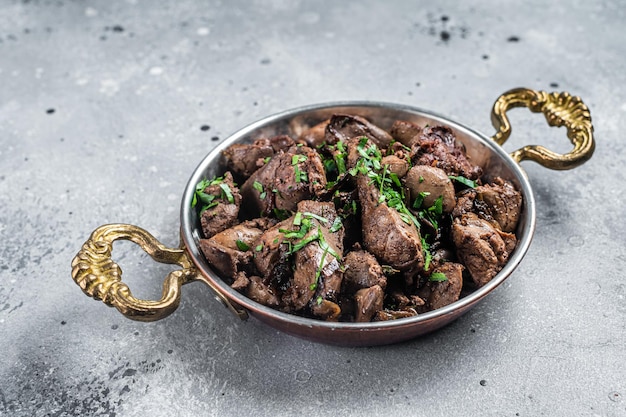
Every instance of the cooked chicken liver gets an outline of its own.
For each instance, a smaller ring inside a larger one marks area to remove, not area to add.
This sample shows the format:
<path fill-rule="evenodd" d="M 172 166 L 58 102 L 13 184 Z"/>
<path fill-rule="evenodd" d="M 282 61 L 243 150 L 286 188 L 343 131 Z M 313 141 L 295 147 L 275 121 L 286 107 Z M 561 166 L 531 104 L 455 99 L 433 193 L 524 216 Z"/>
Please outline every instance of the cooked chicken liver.
<path fill-rule="evenodd" d="M 426 301 L 427 310 L 432 310 L 440 308 L 450 304 L 458 300 L 461 294 L 463 279 L 462 273 L 464 269 L 463 265 L 452 262 L 447 262 L 432 271 L 436 274 L 438 273 L 445 275 L 446 279 L 441 281 L 428 280 L 422 288 L 418 292 L 420 298 Z"/>
<path fill-rule="evenodd" d="M 406 223 L 401 217 L 398 211 L 390 207 L 384 202 L 380 202 L 380 194 L 378 189 L 369 183 L 369 179 L 364 175 L 360 175 L 357 179 L 357 187 L 362 210 L 361 220 L 362 224 L 364 247 L 384 263 L 389 265 L 401 271 L 416 271 L 423 266 L 424 261 L 420 233 L 414 225 Z"/>
<path fill-rule="evenodd" d="M 324 191 L 327 182 L 322 161 L 318 153 L 313 149 L 306 146 L 292 146 L 286 152 L 280 151 L 270 159 L 268 163 L 253 173 L 241 187 L 241 193 L 246 202 L 246 208 L 251 209 L 257 216 L 260 212 L 265 215 L 271 214 L 274 209 L 294 211 L 299 201 L 313 198 Z"/>
<path fill-rule="evenodd" d="M 371 287 L 358 290 L 355 294 L 356 307 L 355 322 L 367 322 L 371 321 L 375 314 L 383 308 L 384 291 L 380 286 L 376 285 Z"/>
<path fill-rule="evenodd" d="M 234 185 L 232 174 L 230 172 L 226 172 L 222 180 L 208 186 L 203 190 L 204 194 L 216 197 L 212 202 L 217 204 L 212 207 L 206 209 L 201 212 L 201 223 L 203 232 L 205 237 L 209 237 L 215 234 L 223 231 L 234 225 L 238 222 L 238 218 L 242 197 L 239 192 L 238 188 Z M 230 198 L 225 195 L 225 190 L 221 187 L 226 187 L 231 193 Z"/>
<path fill-rule="evenodd" d="M 326 128 L 326 132 L 325 139 L 327 143 L 331 144 L 357 137 L 366 137 L 380 147 L 386 147 L 392 142 L 393 138 L 388 132 L 373 124 L 363 117 L 347 115 L 333 115 Z"/>
<path fill-rule="evenodd" d="M 413 143 L 411 154 L 411 159 L 415 165 L 428 165 L 437 167 L 443 169 L 448 175 L 463 176 L 472 180 L 478 179 L 482 174 L 482 168 L 478 166 L 471 164 L 466 155 L 463 146 L 456 138 L 453 132 L 450 128 L 443 126 L 432 126 L 424 129 L 418 140 Z"/>
<path fill-rule="evenodd" d="M 348 291 L 353 292 L 359 289 L 370 287 L 374 285 L 378 285 L 385 289 L 387 283 L 387 279 L 384 274 L 382 268 L 377 260 L 370 252 L 363 250 L 356 250 L 347 253 L 343 260 L 344 270 L 344 288 Z"/>
<path fill-rule="evenodd" d="M 515 235 L 510 233 L 502 232 L 491 223 L 481 218 L 476 213 L 467 213 L 454 219 L 451 231 L 451 236 L 460 259 L 467 268 L 475 284 L 480 287 L 489 282 L 502 268 L 506 263 L 516 243 Z"/>
<path fill-rule="evenodd" d="M 231 171 L 243 177 L 248 177 L 267 162 L 275 153 L 281 150 L 285 150 L 294 145 L 294 141 L 288 136 L 282 135 L 269 138 L 263 138 L 256 140 L 251 144 L 233 144 L 223 151 L 227 166 Z"/>
<path fill-rule="evenodd" d="M 303 130 L 303 120 L 292 124 L 297 142 L 285 135 L 258 139 L 248 145 L 232 145 L 223 152 L 228 170 L 218 182 L 201 183 L 199 198 L 210 204 L 197 208 L 204 235 L 198 244 L 208 262 L 235 289 L 258 303 L 284 312 L 330 321 L 353 321 L 392 320 L 410 317 L 450 305 L 475 288 L 487 284 L 504 267 L 516 245 L 515 233 L 523 204 L 521 195 L 512 183 L 497 177 L 487 181 L 480 166 L 474 165 L 451 129 L 444 126 L 422 127 L 410 121 L 396 121 L 388 132 L 360 116 L 337 114 L 326 120 L 312 121 L 311 127 Z M 234 183 L 233 175 L 244 183 L 239 191 Z"/>
<path fill-rule="evenodd" d="M 409 190 L 412 200 L 415 200 L 421 193 L 423 198 L 422 204 L 430 208 L 438 198 L 442 198 L 442 208 L 444 212 L 449 213 L 454 209 L 456 203 L 455 194 L 455 190 L 452 182 L 444 170 L 428 165 L 415 165 L 408 172 L 405 179 L 405 183 Z"/>
<path fill-rule="evenodd" d="M 408 121 L 398 120 L 393 123 L 393 124 L 390 130 L 390 133 L 394 139 L 398 141 L 404 145 L 410 148 L 419 140 L 419 137 L 422 132 L 422 127 L 414 123 Z"/>

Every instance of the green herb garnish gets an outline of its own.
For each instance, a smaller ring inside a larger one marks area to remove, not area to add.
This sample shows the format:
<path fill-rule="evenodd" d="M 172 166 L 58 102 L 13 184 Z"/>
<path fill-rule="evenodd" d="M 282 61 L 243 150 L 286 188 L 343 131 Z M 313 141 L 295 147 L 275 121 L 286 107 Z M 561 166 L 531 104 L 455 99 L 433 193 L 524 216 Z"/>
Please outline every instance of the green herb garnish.
<path fill-rule="evenodd" d="M 259 198 L 264 199 L 266 199 L 265 198 L 267 194 L 265 190 L 264 189 L 263 184 L 258 181 L 255 180 L 253 183 L 253 188 L 259 192 Z"/>
<path fill-rule="evenodd" d="M 477 186 L 477 182 L 473 180 L 471 180 L 463 176 L 455 176 L 449 175 L 448 177 L 451 179 L 456 181 L 471 188 L 476 188 Z"/>
<path fill-rule="evenodd" d="M 412 207 L 415 209 L 420 209 L 426 196 L 430 195 L 430 193 L 428 192 L 419 192 L 413 203 Z"/>
<path fill-rule="evenodd" d="M 424 256 L 424 271 L 428 271 L 430 267 L 430 264 L 432 260 L 432 255 L 430 251 L 430 245 L 427 243 L 426 238 L 428 235 L 424 236 L 426 237 L 421 237 L 422 249 Z"/>
<path fill-rule="evenodd" d="M 447 277 L 444 273 L 440 272 L 433 272 L 429 277 L 429 281 L 438 282 L 442 282 L 447 281 L 448 278 Z"/>
<path fill-rule="evenodd" d="M 360 157 L 355 166 L 349 170 L 349 174 L 353 176 L 360 174 L 366 175 L 377 188 L 380 194 L 379 203 L 385 202 L 389 207 L 394 209 L 399 212 L 401 219 L 408 224 L 414 224 L 416 228 L 420 229 L 420 224 L 416 217 L 407 207 L 405 203 L 405 198 L 404 189 L 398 177 L 390 171 L 388 165 L 382 166 L 381 163 L 382 155 L 379 149 L 374 145 L 367 147 L 367 138 L 361 138 L 357 148 Z"/>
<path fill-rule="evenodd" d="M 220 183 L 219 185 L 223 192 L 227 200 L 230 204 L 234 204 L 234 198 L 232 193 L 228 185 L 224 183 Z"/>
<path fill-rule="evenodd" d="M 197 206 L 198 202 L 204 203 L 200 210 L 200 214 L 201 214 L 208 209 L 214 207 L 218 205 L 218 202 L 214 200 L 217 198 L 215 195 L 205 193 L 205 189 L 210 186 L 219 184 L 223 191 L 224 187 L 228 188 L 228 194 L 225 192 L 223 192 L 227 199 L 229 194 L 232 201 L 228 199 L 231 203 L 235 202 L 231 192 L 227 185 L 223 183 L 224 177 L 214 177 L 212 180 L 204 179 L 197 184 L 195 190 L 192 200 L 191 205 L 192 208 Z"/>
<path fill-rule="evenodd" d="M 342 222 L 340 217 L 336 217 L 334 221 L 329 230 L 332 233 L 334 233 L 341 229 L 343 226 Z"/>
<path fill-rule="evenodd" d="M 299 183 L 308 181 L 308 177 L 307 173 L 301 170 L 300 169 L 298 164 L 304 162 L 308 159 L 306 155 L 297 154 L 292 156 L 291 163 L 294 167 L 295 177 L 295 181 Z"/>
<path fill-rule="evenodd" d="M 440 195 L 435 201 L 432 206 L 428 208 L 429 212 L 436 216 L 441 216 L 443 212 L 443 195 Z"/>
<path fill-rule="evenodd" d="M 250 247 L 248 247 L 250 246 L 241 240 L 237 239 L 236 242 L 237 248 L 242 251 L 248 251 Z"/>
<path fill-rule="evenodd" d="M 308 159 L 306 155 L 297 154 L 292 156 L 291 164 L 294 165 L 296 165 L 302 162 L 304 162 Z"/>
<path fill-rule="evenodd" d="M 301 171 L 298 165 L 295 165 L 294 168 L 295 181 L 298 183 L 307 182 L 308 180 L 308 175 L 305 171 Z"/>
<path fill-rule="evenodd" d="M 303 215 L 310 218 L 314 218 L 324 224 L 328 224 L 329 222 L 329 220 L 323 217 L 310 212 L 304 212 Z"/>

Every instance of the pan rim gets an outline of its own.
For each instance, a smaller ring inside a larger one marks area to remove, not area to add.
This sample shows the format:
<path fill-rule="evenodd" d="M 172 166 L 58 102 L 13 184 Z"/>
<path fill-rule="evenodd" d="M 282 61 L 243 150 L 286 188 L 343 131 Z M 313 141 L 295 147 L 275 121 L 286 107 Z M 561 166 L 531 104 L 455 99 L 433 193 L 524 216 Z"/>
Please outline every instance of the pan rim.
<path fill-rule="evenodd" d="M 410 326 L 417 326 L 421 323 L 451 315 L 467 309 L 497 288 L 513 273 L 527 252 L 535 232 L 536 222 L 536 213 L 534 195 L 526 173 L 501 147 L 487 136 L 457 121 L 432 111 L 409 105 L 378 101 L 331 101 L 297 107 L 279 112 L 257 120 L 231 134 L 206 155 L 195 168 L 186 185 L 181 202 L 180 216 L 182 241 L 193 262 L 203 276 L 218 288 L 223 295 L 251 312 L 253 316 L 268 316 L 273 319 L 304 327 L 330 330 L 368 331 Z M 255 302 L 232 288 L 213 271 L 209 267 L 199 249 L 197 242 L 199 235 L 194 232 L 191 219 L 194 214 L 191 209 L 191 203 L 196 185 L 203 177 L 209 166 L 217 161 L 223 150 L 262 127 L 289 118 L 316 111 L 351 107 L 386 110 L 410 113 L 439 121 L 476 140 L 496 154 L 514 174 L 519 183 L 524 202 L 523 225 L 518 237 L 517 245 L 504 267 L 491 281 L 455 302 L 441 308 L 411 317 L 393 320 L 362 323 L 344 322 L 329 322 L 282 312 Z"/>

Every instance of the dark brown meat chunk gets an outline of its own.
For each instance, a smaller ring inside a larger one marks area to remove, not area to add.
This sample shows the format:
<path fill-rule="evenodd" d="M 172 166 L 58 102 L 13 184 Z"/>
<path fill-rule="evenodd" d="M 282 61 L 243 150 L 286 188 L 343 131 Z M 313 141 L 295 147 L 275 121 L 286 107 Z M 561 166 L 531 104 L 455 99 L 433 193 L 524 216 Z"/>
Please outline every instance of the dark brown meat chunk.
<path fill-rule="evenodd" d="M 317 298 L 311 301 L 311 312 L 316 316 L 326 321 L 337 321 L 342 313 L 341 307 L 335 302 L 321 298 Z"/>
<path fill-rule="evenodd" d="M 464 269 L 463 265 L 452 262 L 447 262 L 432 271 L 435 273 L 442 273 L 448 278 L 444 281 L 427 281 L 425 285 L 418 291 L 418 295 L 426 302 L 426 306 L 428 310 L 432 310 L 440 308 L 450 304 L 458 300 L 460 296 L 462 288 L 463 280 L 462 274 Z"/>
<path fill-rule="evenodd" d="M 356 304 L 355 319 L 356 322 L 368 322 L 383 308 L 384 292 L 380 286 L 374 285 L 372 287 L 361 289 L 355 293 L 355 300 Z"/>
<path fill-rule="evenodd" d="M 415 309 L 411 307 L 407 307 L 407 308 L 399 310 L 384 309 L 377 312 L 375 318 L 374 316 L 374 321 L 379 321 L 394 320 L 402 318 L 406 318 L 416 316 L 419 314 Z"/>
<path fill-rule="evenodd" d="M 315 148 L 325 143 L 324 142 L 326 133 L 326 129 L 330 120 L 328 119 L 300 132 L 298 136 L 298 140 L 302 141 L 312 148 Z"/>
<path fill-rule="evenodd" d="M 405 223 L 397 211 L 384 203 L 379 203 L 379 190 L 369 183 L 369 178 L 360 174 L 357 178 L 357 185 L 362 212 L 363 243 L 366 249 L 379 259 L 383 263 L 401 271 L 415 271 L 423 267 L 423 254 L 420 234 L 414 225 Z"/>
<path fill-rule="evenodd" d="M 347 292 L 355 292 L 360 289 L 370 287 L 374 285 L 378 285 L 384 289 L 387 283 L 387 279 L 383 273 L 382 268 L 374 256 L 365 250 L 350 251 L 344 258 L 343 262 L 344 268 L 344 272 L 343 276 L 344 282 L 344 287 Z"/>
<path fill-rule="evenodd" d="M 464 146 L 456 138 L 453 132 L 450 128 L 442 126 L 434 126 L 425 128 L 419 138 L 413 145 L 411 153 L 411 159 L 415 165 L 427 165 L 437 167 L 443 169 L 448 175 L 461 176 L 474 180 L 479 178 L 482 174 L 482 169 L 478 166 L 471 164 L 466 156 Z"/>
<path fill-rule="evenodd" d="M 395 310 L 403 310 L 409 308 L 420 308 L 426 304 L 424 300 L 417 295 L 413 294 L 409 295 L 406 294 L 402 291 L 397 288 L 393 288 L 395 289 L 387 290 L 387 296 L 389 300 L 389 304 L 394 307 Z"/>
<path fill-rule="evenodd" d="M 421 135 L 422 131 L 422 127 L 414 123 L 408 121 L 398 120 L 393 123 L 393 124 L 390 130 L 390 133 L 393 138 L 407 147 L 411 148 L 415 142 L 419 140 L 419 136 Z"/>
<path fill-rule="evenodd" d="M 452 213 L 455 218 L 469 212 L 475 213 L 481 218 L 488 221 L 501 230 L 507 232 L 513 232 L 517 226 L 521 212 L 522 204 L 522 199 L 521 195 L 514 187 L 511 183 L 496 176 L 492 183 L 479 186 L 474 189 L 465 190 L 459 193 L 457 204 Z"/>
<path fill-rule="evenodd" d="M 244 272 L 240 271 L 235 276 L 234 282 L 231 285 L 232 288 L 240 292 L 245 290 L 248 286 L 250 282 L 250 280 L 246 274 Z"/>
<path fill-rule="evenodd" d="M 388 166 L 390 172 L 395 174 L 399 179 L 405 176 L 409 170 L 409 164 L 407 160 L 399 157 L 395 155 L 387 155 L 382 158 L 381 163 L 382 166 Z"/>
<path fill-rule="evenodd" d="M 204 189 L 204 193 L 215 196 L 216 205 L 203 211 L 200 217 L 204 237 L 208 238 L 227 229 L 237 223 L 242 197 L 238 189 L 234 184 L 232 174 L 227 171 L 221 184 L 227 186 L 232 196 L 232 203 L 226 196 L 220 184 L 210 185 Z"/>
<path fill-rule="evenodd" d="M 291 276 L 291 268 L 289 264 L 289 258 L 288 247 L 284 242 L 284 234 L 279 230 L 289 230 L 293 228 L 293 216 L 277 224 L 263 232 L 253 244 L 255 249 L 254 264 L 257 270 L 266 282 L 270 282 L 278 286 L 285 286 L 288 282 Z"/>
<path fill-rule="evenodd" d="M 300 310 L 313 300 L 314 296 L 324 299 L 334 299 L 335 295 L 340 290 L 342 276 L 340 263 L 336 256 L 341 257 L 343 250 L 342 234 L 330 232 L 330 227 L 337 216 L 333 203 L 309 201 L 303 201 L 298 204 L 298 213 L 310 213 L 328 220 L 323 222 L 314 217 L 310 217 L 311 227 L 307 234 L 299 241 L 305 241 L 317 235 L 318 237 L 294 253 L 294 269 L 292 281 L 283 296 L 283 301 L 287 308 L 293 311 Z M 294 240 L 293 245 L 299 242 Z"/>
<path fill-rule="evenodd" d="M 522 203 L 522 199 L 521 195 L 513 186 L 510 182 L 506 181 L 501 178 L 497 177 L 492 183 L 477 187 L 476 190 L 477 198 L 483 201 L 487 206 L 491 215 L 498 223 L 504 232 L 511 232 L 515 230 L 521 213 Z"/>
<path fill-rule="evenodd" d="M 267 159 L 272 157 L 275 153 L 281 150 L 285 150 L 294 145 L 294 142 L 289 136 L 283 135 L 270 138 L 263 138 L 256 140 L 251 144 L 234 144 L 225 149 L 223 152 L 228 169 L 245 178 L 247 178 L 258 169 L 265 164 Z"/>
<path fill-rule="evenodd" d="M 475 284 L 479 287 L 485 285 L 499 272 L 506 263 L 516 243 L 515 235 L 498 230 L 493 224 L 481 218 L 474 213 L 467 213 L 454 219 L 451 232 L 452 239 L 457 251 L 457 255 L 468 270 Z"/>
<path fill-rule="evenodd" d="M 438 198 L 442 197 L 442 208 L 444 213 L 449 213 L 454 209 L 456 202 L 454 185 L 446 173 L 442 169 L 426 165 L 416 165 L 409 170 L 404 180 L 406 185 L 410 192 L 411 201 L 414 201 L 422 192 L 423 198 L 422 208 L 427 208 L 432 206 Z"/>
<path fill-rule="evenodd" d="M 286 135 L 278 135 L 270 138 L 270 143 L 275 153 L 282 151 L 286 151 L 290 148 L 295 145 L 294 141 L 290 136 Z"/>
<path fill-rule="evenodd" d="M 262 165 L 265 158 L 272 158 L 274 151 L 270 143 L 269 139 L 260 139 L 251 144 L 234 144 L 225 149 L 223 152 L 228 169 L 246 178 L 250 176 L 254 172 Z"/>
<path fill-rule="evenodd" d="M 250 263 L 253 256 L 252 252 L 248 250 L 241 250 L 236 242 L 239 241 L 249 247 L 262 235 L 265 222 L 249 221 L 237 225 L 214 235 L 208 239 L 200 239 L 199 244 L 200 248 L 205 256 L 210 265 L 226 278 L 234 278 L 240 268 Z"/>
<path fill-rule="evenodd" d="M 274 288 L 265 284 L 261 278 L 257 276 L 251 276 L 249 280 L 250 281 L 245 293 L 247 297 L 261 304 L 275 308 L 280 305 L 280 299 Z"/>
<path fill-rule="evenodd" d="M 366 137 L 381 148 L 386 148 L 392 142 L 393 138 L 388 132 L 373 124 L 363 117 L 346 115 L 333 115 L 328 124 L 326 130 L 325 140 L 328 144 L 333 145 L 340 141 L 345 141 L 354 138 Z"/>
<path fill-rule="evenodd" d="M 363 138 L 355 137 L 345 140 L 344 143 L 346 150 L 346 168 L 349 170 L 355 168 L 361 156 L 359 152 L 359 145 L 366 149 L 371 146 L 375 146 L 373 142 L 368 139 L 364 141 L 363 145 L 360 145 Z"/>
<path fill-rule="evenodd" d="M 299 201 L 310 199 L 325 191 L 326 179 L 323 164 L 319 155 L 314 149 L 304 146 L 293 146 L 285 152 L 279 152 L 264 166 L 252 174 L 241 187 L 241 193 L 246 202 L 246 208 L 256 214 L 261 213 L 267 215 L 272 213 L 274 209 L 294 211 Z"/>

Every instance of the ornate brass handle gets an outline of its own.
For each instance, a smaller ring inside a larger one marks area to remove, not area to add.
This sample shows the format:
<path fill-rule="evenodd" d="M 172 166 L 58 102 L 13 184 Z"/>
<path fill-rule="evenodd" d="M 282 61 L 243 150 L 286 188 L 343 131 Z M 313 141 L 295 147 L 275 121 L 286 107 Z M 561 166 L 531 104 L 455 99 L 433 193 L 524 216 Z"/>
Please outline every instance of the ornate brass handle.
<path fill-rule="evenodd" d="M 203 281 L 211 287 L 222 302 L 241 318 L 246 318 L 247 314 L 244 309 L 234 307 L 211 283 L 202 276 L 192 262 L 185 248 L 167 248 L 145 230 L 136 226 L 125 224 L 110 224 L 101 226 L 95 230 L 72 261 L 72 277 L 85 294 L 110 306 L 114 307 L 127 317 L 138 321 L 155 321 L 170 315 L 179 305 L 182 285 L 195 280 Z M 182 269 L 173 271 L 164 280 L 161 300 L 156 301 L 144 300 L 135 298 L 126 284 L 121 281 L 122 270 L 111 258 L 112 245 L 115 240 L 129 240 L 137 244 L 156 261 L 162 263 L 179 265 Z"/>
<path fill-rule="evenodd" d="M 491 138 L 501 145 L 508 139 L 511 133 L 511 126 L 506 113 L 510 108 L 525 106 L 533 112 L 542 112 L 550 126 L 565 126 L 567 130 L 567 135 L 574 146 L 573 150 L 565 154 L 561 154 L 551 151 L 540 145 L 528 145 L 511 153 L 511 157 L 517 162 L 530 159 L 550 169 L 561 170 L 571 169 L 587 161 L 593 154 L 595 147 L 593 136 L 593 128 L 590 113 L 588 108 L 579 97 L 572 96 L 566 92 L 558 93 L 550 93 L 523 88 L 516 88 L 501 95 L 494 104 L 491 116 L 492 124 L 499 131 Z"/>

